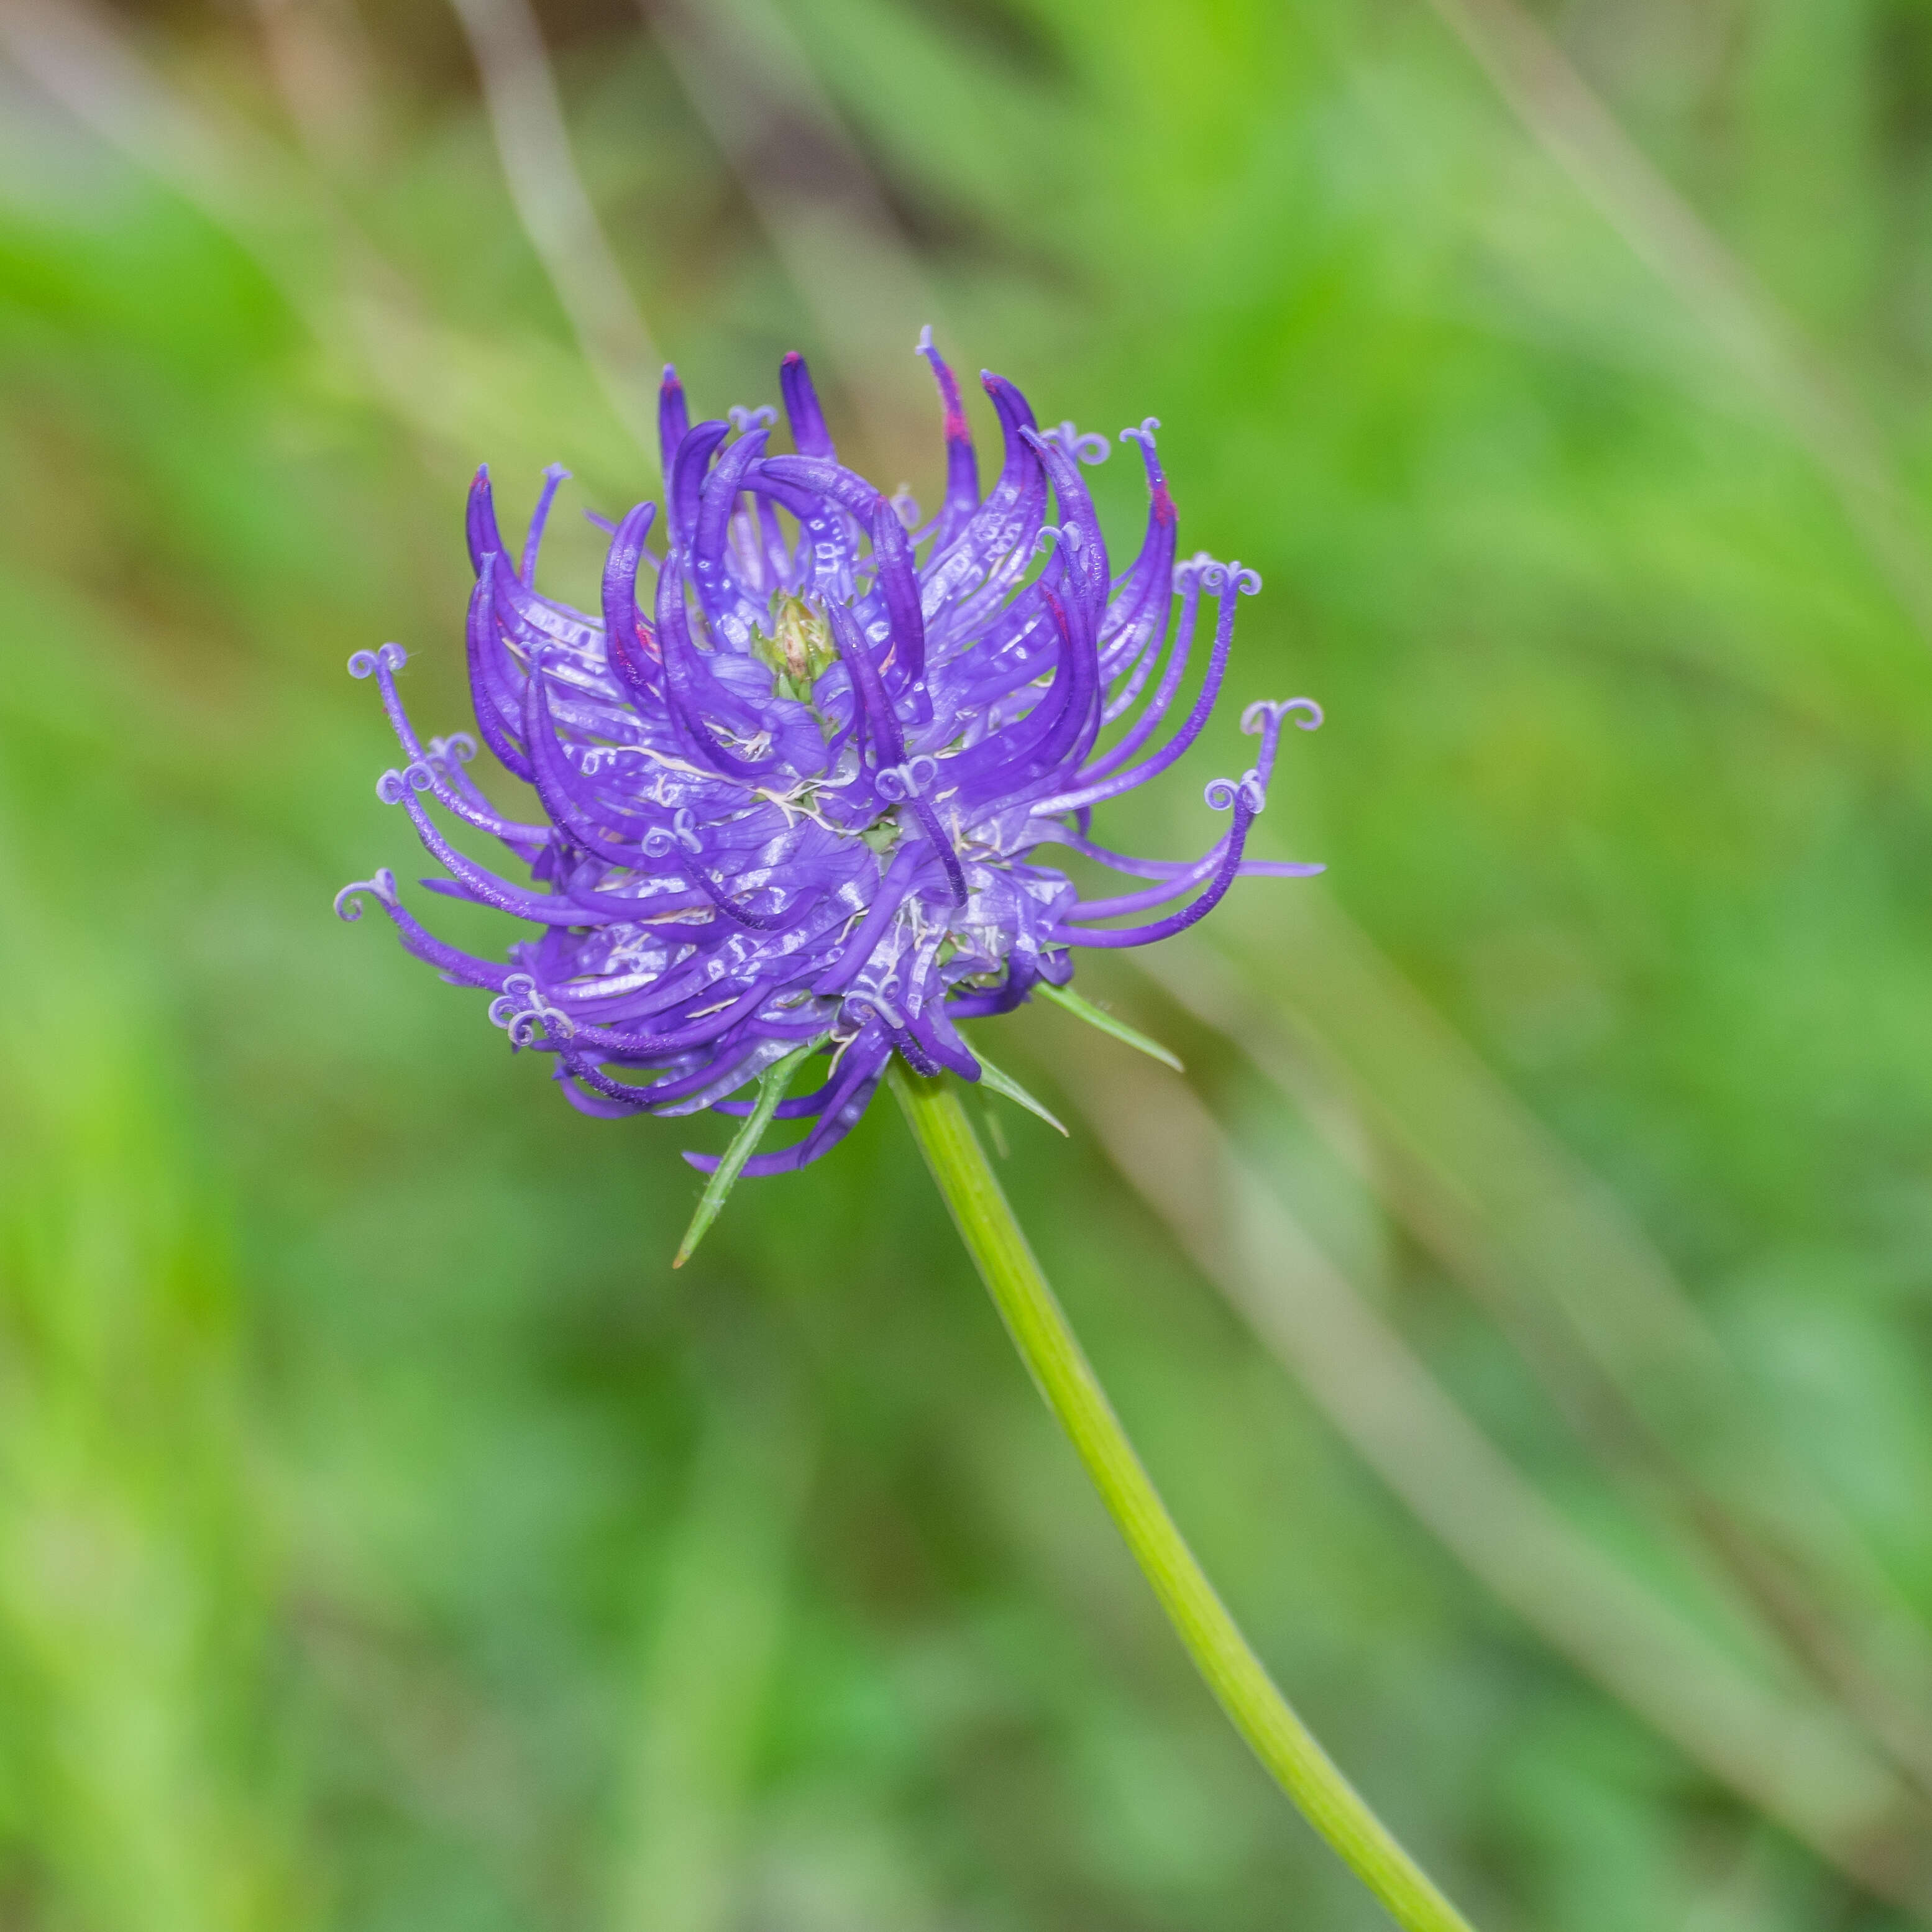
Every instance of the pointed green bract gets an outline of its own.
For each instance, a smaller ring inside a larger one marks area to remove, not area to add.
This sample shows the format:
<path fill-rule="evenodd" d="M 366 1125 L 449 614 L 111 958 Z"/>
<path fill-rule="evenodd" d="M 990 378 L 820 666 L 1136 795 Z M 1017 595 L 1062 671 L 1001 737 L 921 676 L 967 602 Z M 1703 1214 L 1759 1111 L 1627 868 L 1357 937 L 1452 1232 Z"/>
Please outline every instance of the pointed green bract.
<path fill-rule="evenodd" d="M 1014 1101 L 1055 1129 L 1066 1137 L 1070 1131 L 1050 1111 L 1012 1078 L 992 1064 L 976 1046 L 972 1051 L 980 1066 L 980 1085 Z"/>
<path fill-rule="evenodd" d="M 1181 1060 L 1168 1049 L 1084 998 L 1070 988 L 1056 986 L 1041 980 L 1034 989 L 1078 1018 L 1179 1072 L 1186 1071 Z"/>
<path fill-rule="evenodd" d="M 691 1222 L 672 1264 L 679 1268 L 688 1260 L 716 1218 L 748 1160 L 755 1150 L 798 1070 L 829 1036 L 822 1034 L 798 1047 L 773 1064 L 760 1077 L 758 1100 L 707 1181 Z"/>

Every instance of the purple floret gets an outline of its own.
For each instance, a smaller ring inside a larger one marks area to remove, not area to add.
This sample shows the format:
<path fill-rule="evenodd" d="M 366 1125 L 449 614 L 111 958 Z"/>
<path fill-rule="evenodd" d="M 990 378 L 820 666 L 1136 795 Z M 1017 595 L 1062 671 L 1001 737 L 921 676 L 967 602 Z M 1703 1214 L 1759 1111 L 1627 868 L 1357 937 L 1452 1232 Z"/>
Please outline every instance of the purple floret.
<path fill-rule="evenodd" d="M 682 385 L 668 368 L 660 400 L 665 502 L 638 504 L 611 530 L 598 614 L 580 614 L 536 589 L 541 534 L 564 471 L 550 470 L 520 557 L 499 532 L 487 470 L 472 488 L 466 531 L 476 580 L 466 632 L 476 722 L 484 745 L 536 795 L 541 821 L 506 821 L 464 769 L 478 748 L 468 735 L 420 740 L 396 691 L 400 646 L 356 654 L 351 673 L 374 678 L 407 761 L 379 781 L 379 796 L 403 806 L 446 875 L 422 882 L 431 892 L 494 907 L 539 928 L 496 963 L 440 941 L 404 908 L 387 869 L 338 896 L 344 919 L 375 896 L 412 951 L 454 982 L 494 992 L 489 1016 L 518 1047 L 548 1053 L 572 1104 L 595 1117 L 748 1112 L 740 1090 L 808 1042 L 826 1056 L 824 1084 L 777 1108 L 806 1129 L 789 1147 L 750 1159 L 746 1174 L 784 1172 L 827 1152 L 861 1117 L 896 1051 L 921 1073 L 982 1071 L 955 1022 L 1004 1012 L 1072 976 L 1072 948 L 1145 945 L 1194 923 L 1244 874 L 1307 875 L 1320 866 L 1246 860 L 1285 723 L 1320 724 L 1312 700 L 1250 705 L 1241 725 L 1262 740 L 1255 767 L 1206 790 L 1229 829 L 1196 862 L 1136 860 L 1092 842 L 1090 808 L 1163 772 L 1202 734 L 1226 676 L 1238 597 L 1260 590 L 1256 572 L 1201 555 L 1176 562 L 1177 514 L 1156 453 L 1154 418 L 1121 434 L 1141 448 L 1151 502 L 1139 555 L 1116 575 L 1078 467 L 1108 448 L 1069 423 L 1041 432 L 1024 395 L 998 376 L 982 376 L 1005 440 L 1002 467 L 984 496 L 957 382 L 926 333 L 921 340 L 945 410 L 946 496 L 931 520 L 841 465 L 803 358 L 786 356 L 780 386 L 795 454 L 769 454 L 770 409 L 689 425 Z M 1056 843 L 1146 885 L 1086 901 L 1038 852 Z M 506 848 L 518 877 L 502 877 L 456 848 L 428 809 L 431 803 Z M 1155 744 L 1186 678 L 1204 598 L 1216 602 L 1204 671 L 1185 719 Z"/>

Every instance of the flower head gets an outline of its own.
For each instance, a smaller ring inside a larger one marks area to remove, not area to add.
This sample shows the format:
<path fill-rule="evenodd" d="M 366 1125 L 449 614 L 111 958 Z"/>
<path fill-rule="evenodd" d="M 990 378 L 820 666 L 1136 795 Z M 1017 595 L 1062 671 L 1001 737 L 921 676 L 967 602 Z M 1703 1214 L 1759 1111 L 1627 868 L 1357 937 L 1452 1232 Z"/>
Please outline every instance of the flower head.
<path fill-rule="evenodd" d="M 590 1114 L 752 1113 L 746 1084 L 822 1053 L 823 1084 L 774 1109 L 805 1130 L 784 1150 L 736 1160 L 754 1174 L 802 1167 L 832 1147 L 862 1115 L 895 1051 L 921 1072 L 986 1071 L 956 1026 L 1067 984 L 1076 947 L 1148 944 L 1200 919 L 1242 872 L 1304 874 L 1321 868 L 1244 860 L 1286 719 L 1312 729 L 1322 718 L 1311 700 L 1251 705 L 1241 722 L 1261 742 L 1253 768 L 1208 787 L 1207 802 L 1232 814 L 1226 833 L 1192 863 L 1129 858 L 1090 841 L 1090 809 L 1164 772 L 1198 738 L 1221 692 L 1239 598 L 1261 588 L 1254 571 L 1200 555 L 1177 562 L 1177 514 L 1156 453 L 1154 418 L 1122 433 L 1144 461 L 1151 506 L 1138 557 L 1116 574 L 1079 469 L 1109 447 L 1068 423 L 1042 431 L 1012 384 L 982 376 L 1005 440 L 1002 468 L 983 496 L 957 384 L 926 334 L 920 340 L 944 404 L 947 469 L 944 502 L 932 518 L 840 464 L 802 358 L 786 357 L 780 382 L 794 454 L 769 454 L 770 408 L 690 425 L 676 373 L 667 369 L 660 404 L 665 508 L 641 502 L 610 529 L 599 614 L 580 614 L 536 589 L 538 548 L 562 470 L 550 470 L 520 558 L 500 533 L 486 470 L 470 497 L 469 666 L 481 739 L 541 803 L 541 821 L 505 820 L 464 769 L 477 748 L 468 735 L 420 740 L 398 693 L 400 646 L 356 654 L 351 672 L 375 679 L 406 761 L 382 775 L 378 794 L 404 808 L 446 876 L 422 881 L 430 891 L 494 907 L 540 928 L 496 963 L 442 943 L 404 908 L 387 869 L 338 896 L 345 919 L 375 896 L 411 950 L 455 982 L 485 988 L 513 1046 L 549 1054 L 567 1097 Z M 1057 844 L 1147 884 L 1087 901 L 1039 852 Z M 447 839 L 430 806 L 500 841 L 528 875 L 521 884 L 476 862 Z M 1194 702 L 1158 745 L 1209 619 L 1213 632 Z"/>

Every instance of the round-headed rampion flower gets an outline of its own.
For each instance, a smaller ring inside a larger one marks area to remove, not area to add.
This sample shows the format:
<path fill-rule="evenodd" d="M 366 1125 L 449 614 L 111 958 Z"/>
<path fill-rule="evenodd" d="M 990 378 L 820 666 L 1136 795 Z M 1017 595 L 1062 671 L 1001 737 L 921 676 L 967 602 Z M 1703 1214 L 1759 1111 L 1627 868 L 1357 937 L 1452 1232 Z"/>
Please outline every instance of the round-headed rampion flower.
<path fill-rule="evenodd" d="M 1224 682 L 1238 598 L 1261 587 L 1255 572 L 1202 555 L 1176 563 L 1177 514 L 1155 452 L 1154 418 L 1120 434 L 1139 446 L 1152 502 L 1138 556 L 1116 575 L 1078 466 L 1106 456 L 1104 438 L 1038 428 L 1024 397 L 1000 376 L 982 377 L 1005 437 L 1001 471 L 983 498 L 957 384 L 927 333 L 921 340 L 944 404 L 947 469 L 944 502 L 932 519 L 839 464 L 803 360 L 788 356 L 780 379 L 795 454 L 769 454 L 770 408 L 688 426 L 682 386 L 668 368 L 659 404 L 666 501 L 661 557 L 646 547 L 657 508 L 641 502 L 612 528 L 598 616 L 580 614 L 536 590 L 536 554 L 562 470 L 550 470 L 520 559 L 500 534 L 486 470 L 470 495 L 468 664 L 482 740 L 541 802 L 541 822 L 506 820 L 467 774 L 470 737 L 419 739 L 396 688 L 401 647 L 356 653 L 351 672 L 375 678 L 406 760 L 379 781 L 448 874 L 422 884 L 536 925 L 500 964 L 437 940 L 402 904 L 387 868 L 338 896 L 345 919 L 373 894 L 414 952 L 454 982 L 486 988 L 513 1045 L 547 1053 L 572 1103 L 594 1116 L 749 1112 L 740 1090 L 808 1046 L 829 1061 L 823 1084 L 776 1111 L 808 1125 L 793 1144 L 749 1160 L 747 1174 L 783 1172 L 818 1159 L 860 1119 L 896 1051 L 922 1074 L 982 1072 L 955 1022 L 1002 1012 L 1072 976 L 1074 947 L 1132 947 L 1162 939 L 1199 920 L 1243 872 L 1302 875 L 1320 866 L 1244 861 L 1286 718 L 1311 729 L 1322 718 L 1312 700 L 1251 705 L 1241 722 L 1261 742 L 1254 768 L 1208 786 L 1209 806 L 1232 813 L 1226 833 L 1192 863 L 1129 858 L 1091 842 L 1090 809 L 1167 770 L 1201 735 Z M 1086 901 L 1039 851 L 1056 844 L 1148 884 Z M 518 884 L 460 852 L 430 816 L 430 803 L 504 844 L 530 878 Z M 1215 603 L 1206 667 L 1186 717 L 1156 746 L 1194 656 L 1204 598 Z"/>

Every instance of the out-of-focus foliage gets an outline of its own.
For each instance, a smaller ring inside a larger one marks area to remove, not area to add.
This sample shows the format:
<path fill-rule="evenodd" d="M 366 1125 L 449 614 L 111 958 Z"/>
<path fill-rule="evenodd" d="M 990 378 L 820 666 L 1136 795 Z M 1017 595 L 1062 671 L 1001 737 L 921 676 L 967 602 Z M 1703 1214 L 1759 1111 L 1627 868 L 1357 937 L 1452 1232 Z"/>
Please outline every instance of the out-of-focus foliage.
<path fill-rule="evenodd" d="M 478 459 L 514 504 L 554 458 L 618 512 L 654 490 L 518 222 L 454 13 L 432 2 L 0 6 L 0 1922 L 27 1932 L 1366 1928 L 1378 1922 L 1222 1726 L 1000 1336 L 901 1132 L 885 1109 L 808 1175 L 741 1188 L 696 1263 L 667 1268 L 697 1184 L 676 1124 L 593 1123 L 375 925 L 328 916 L 344 880 L 408 860 L 408 829 L 373 795 L 390 751 L 352 650 L 394 637 L 412 650 L 412 704 L 426 725 L 463 711 L 460 490 Z M 1904 0 L 1581 1 L 1538 23 L 1493 1 L 790 0 L 699 10 L 730 27 L 695 70 L 688 16 L 561 0 L 540 9 L 578 162 L 656 341 L 704 410 L 770 394 L 790 346 L 846 372 L 842 422 L 882 462 L 916 372 L 877 373 L 767 224 L 789 182 L 820 178 L 810 118 L 731 65 L 731 49 L 796 56 L 879 188 L 901 286 L 924 282 L 955 358 L 997 366 L 1084 429 L 1160 417 L 1185 537 L 1263 571 L 1232 688 L 1316 693 L 1329 725 L 1287 749 L 1270 853 L 1329 861 L 1320 886 L 1253 883 L 1222 938 L 1247 997 L 1322 1046 L 1324 1094 L 1296 1109 L 1248 1059 L 1120 962 L 1082 982 L 1175 1042 L 1202 1094 L 1361 1292 L 1520 1468 L 1601 1550 L 1767 1685 L 1856 1702 L 1831 1664 L 1885 1626 L 1876 1701 L 1906 1727 L 1932 1609 L 1932 664 L 1922 507 L 1932 256 L 1932 40 Z M 1891 1928 L 1909 1922 L 1551 1652 L 1361 1466 L 1327 1416 L 1229 1312 L 1090 1136 L 1006 1112 L 1021 1213 L 1178 1513 L 1262 1648 L 1334 1752 L 1482 1923 L 1568 1932 Z M 1418 1227 L 1398 1147 L 1487 1226 L 1496 1109 L 1521 1105 L 1640 1227 L 1730 1358 L 1738 1412 L 1635 1456 L 1538 1354 L 1539 1315 L 1579 1281 L 1614 1325 L 1617 1270 L 1560 1231 L 1519 1249 L 1510 1295 Z M 1249 747 L 1230 724 L 1171 788 L 1117 818 L 1122 842 L 1198 850 L 1198 781 Z M 1823 1567 L 1796 1594 L 1754 1570 L 1751 1509 L 1831 1526 L 1806 1545 Z M 1078 1111 L 1056 1011 L 1012 1023 L 1028 1084 Z M 1424 1064 L 1417 992 L 1476 1050 Z M 560 584 L 587 592 L 596 539 L 562 535 Z M 1125 460 L 1095 473 L 1126 541 L 1135 511 Z"/>

